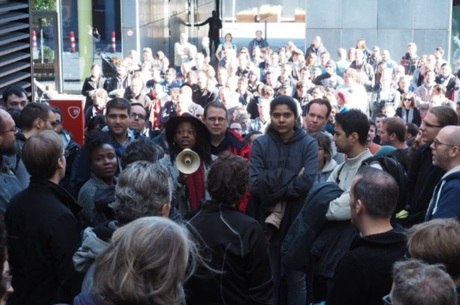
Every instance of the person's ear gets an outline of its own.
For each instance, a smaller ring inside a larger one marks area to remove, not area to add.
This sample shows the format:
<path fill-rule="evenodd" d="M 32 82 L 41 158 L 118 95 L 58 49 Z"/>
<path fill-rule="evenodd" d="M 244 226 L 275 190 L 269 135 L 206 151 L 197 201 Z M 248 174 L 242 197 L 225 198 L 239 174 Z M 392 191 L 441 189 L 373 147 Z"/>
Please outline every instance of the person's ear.
<path fill-rule="evenodd" d="M 360 215 L 364 213 L 366 209 L 366 208 L 362 201 L 360 200 L 362 199 L 357 199 L 355 203 L 355 207 L 356 215 Z"/>
<path fill-rule="evenodd" d="M 170 214 L 171 207 L 170 203 L 166 203 L 161 207 L 160 214 L 163 217 L 169 218 L 169 214 Z"/>
<path fill-rule="evenodd" d="M 36 118 L 33 123 L 33 127 L 39 130 L 43 129 L 44 123 L 44 121 L 40 118 Z"/>
<path fill-rule="evenodd" d="M 62 156 L 58 158 L 57 163 L 57 169 L 65 169 L 66 167 L 65 156 Z"/>
<path fill-rule="evenodd" d="M 396 139 L 396 135 L 397 134 L 393 133 L 390 135 L 390 139 L 392 140 Z"/>
<path fill-rule="evenodd" d="M 352 132 L 349 136 L 354 142 L 358 142 L 359 140 L 359 134 L 356 132 Z"/>

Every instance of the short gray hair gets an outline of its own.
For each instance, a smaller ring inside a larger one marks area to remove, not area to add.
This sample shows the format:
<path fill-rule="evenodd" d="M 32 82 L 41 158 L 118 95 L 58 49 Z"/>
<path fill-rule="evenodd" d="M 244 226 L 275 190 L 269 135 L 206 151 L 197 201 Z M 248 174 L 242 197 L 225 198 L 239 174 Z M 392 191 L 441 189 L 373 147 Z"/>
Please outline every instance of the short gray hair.
<path fill-rule="evenodd" d="M 393 287 L 391 293 L 392 303 L 396 305 L 407 305 L 411 304 L 424 305 L 457 305 L 457 296 L 455 284 L 451 278 L 443 269 L 442 265 L 429 265 L 417 260 L 413 260 L 396 262 L 393 268 Z"/>
<path fill-rule="evenodd" d="M 170 204 L 172 193 L 172 188 L 169 174 L 167 169 L 162 165 L 145 161 L 136 161 L 128 166 L 125 170 L 122 171 L 117 182 L 115 193 L 115 201 L 113 206 L 117 220 L 122 225 L 130 222 L 135 219 L 146 216 L 160 216 L 161 209 L 164 204 Z"/>

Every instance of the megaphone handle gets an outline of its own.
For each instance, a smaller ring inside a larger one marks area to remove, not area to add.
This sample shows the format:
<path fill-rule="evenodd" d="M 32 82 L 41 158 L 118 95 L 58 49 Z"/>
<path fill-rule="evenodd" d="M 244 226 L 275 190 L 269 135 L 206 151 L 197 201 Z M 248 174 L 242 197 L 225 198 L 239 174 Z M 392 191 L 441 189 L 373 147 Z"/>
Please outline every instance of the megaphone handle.
<path fill-rule="evenodd" d="M 180 172 L 178 178 L 177 177 L 178 182 L 182 184 L 186 184 L 187 182 L 188 175 L 186 174 L 184 174 Z"/>

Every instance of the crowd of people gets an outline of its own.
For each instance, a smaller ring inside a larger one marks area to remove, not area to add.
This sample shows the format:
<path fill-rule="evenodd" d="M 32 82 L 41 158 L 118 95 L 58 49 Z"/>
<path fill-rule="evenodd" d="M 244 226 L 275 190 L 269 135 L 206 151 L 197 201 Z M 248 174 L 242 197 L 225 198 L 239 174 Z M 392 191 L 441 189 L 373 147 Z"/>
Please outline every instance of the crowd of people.
<path fill-rule="evenodd" d="M 85 98 L 85 143 L 79 146 L 65 128 L 61 110 L 44 103 L 30 103 L 23 88 L 14 85 L 4 91 L 0 112 L 0 211 L 6 226 L 0 221 L 1 304 L 21 305 L 76 304 L 80 305 L 163 304 L 367 304 L 457 304 L 460 291 L 460 206 L 456 201 L 460 194 L 460 132 L 457 96 L 459 76 L 454 75 L 441 47 L 419 57 L 415 43 L 411 42 L 399 61 L 392 59 L 389 51 L 375 46 L 370 50 L 362 39 L 351 49 L 340 48 L 334 57 L 317 35 L 305 51 L 290 43 L 274 51 L 259 29 L 248 46 L 237 46 L 228 32 L 221 43 L 209 43 L 221 26 L 215 16 L 202 24 L 210 23 L 210 33 L 197 47 L 189 42 L 186 32 L 181 34 L 171 58 L 146 46 L 140 53 L 133 49 L 126 58 L 112 58 L 114 75 L 103 75 L 99 64 L 94 64 L 81 89 Z"/>

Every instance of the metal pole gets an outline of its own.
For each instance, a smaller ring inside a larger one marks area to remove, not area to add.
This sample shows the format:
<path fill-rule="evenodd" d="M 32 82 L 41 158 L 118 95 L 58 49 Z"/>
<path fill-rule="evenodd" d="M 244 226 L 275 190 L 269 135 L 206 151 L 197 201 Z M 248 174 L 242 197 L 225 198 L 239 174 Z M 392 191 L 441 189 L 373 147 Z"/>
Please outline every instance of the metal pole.
<path fill-rule="evenodd" d="M 62 93 L 64 89 L 63 70 L 63 61 L 62 57 L 63 47 L 62 22 L 62 9 L 61 0 L 56 0 L 56 23 L 55 29 L 56 29 L 55 33 L 57 33 L 57 38 L 55 42 L 55 68 L 56 76 L 55 81 L 56 89 L 58 93 Z"/>
<path fill-rule="evenodd" d="M 78 44 L 77 46 L 78 52 L 73 55 L 78 56 L 80 63 L 80 79 L 84 79 L 90 72 L 90 68 L 93 62 L 93 43 L 92 28 L 93 24 L 92 19 L 92 0 L 78 0 Z M 91 33 L 89 30 L 91 27 Z"/>
<path fill-rule="evenodd" d="M 305 0 L 305 31 L 304 48 L 305 53 L 306 51 L 308 46 L 307 39 L 307 35 L 308 25 L 307 27 L 308 19 L 308 0 Z M 305 54 L 306 56 L 306 53 Z"/>
<path fill-rule="evenodd" d="M 189 9 L 190 15 L 190 22 L 191 26 L 189 36 L 188 34 L 189 38 L 190 39 L 195 36 L 196 32 L 195 27 L 195 13 L 196 15 L 195 6 L 195 1 L 193 0 L 191 1 L 190 2 L 190 11 Z"/>
<path fill-rule="evenodd" d="M 43 53 L 44 42 L 43 27 L 41 24 L 40 29 L 40 49 L 41 59 L 41 63 L 44 64 L 44 51 Z"/>
<path fill-rule="evenodd" d="M 267 40 L 267 20 L 265 20 L 264 25 L 265 40 Z"/>

